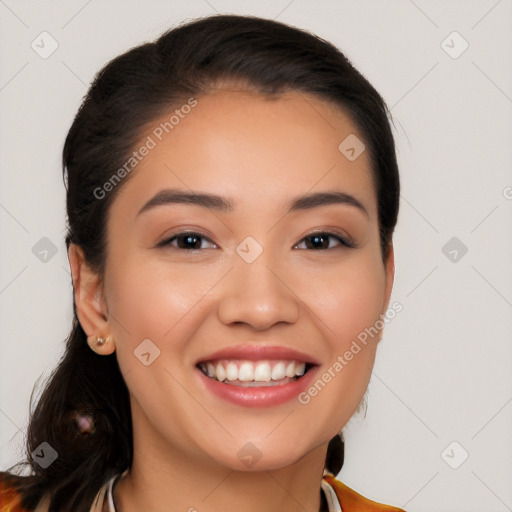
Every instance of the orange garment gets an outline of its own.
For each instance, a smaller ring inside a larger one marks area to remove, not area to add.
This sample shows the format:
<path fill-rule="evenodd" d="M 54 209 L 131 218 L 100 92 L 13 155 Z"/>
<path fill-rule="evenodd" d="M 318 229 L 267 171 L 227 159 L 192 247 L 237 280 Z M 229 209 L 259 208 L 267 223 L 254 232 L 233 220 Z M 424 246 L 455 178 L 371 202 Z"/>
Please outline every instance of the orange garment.
<path fill-rule="evenodd" d="M 342 512 L 406 512 L 402 509 L 387 505 L 377 503 L 366 498 L 335 478 L 333 474 L 325 473 L 322 479 L 329 484 L 335 492 L 340 504 Z M 34 512 L 21 507 L 19 494 L 13 485 L 9 485 L 5 480 L 6 472 L 0 472 L 0 512 Z M 91 512 L 98 512 L 102 511 L 106 500 L 107 492 L 107 483 L 100 490 L 96 496 L 100 498 L 97 504 L 91 508 Z M 41 502 L 36 510 L 43 512 L 47 510 L 47 500 L 45 503 Z"/>
<path fill-rule="evenodd" d="M 333 475 L 326 473 L 323 477 L 334 489 L 338 498 L 343 512 L 405 512 L 403 509 L 396 507 L 375 502 L 366 498 L 349 487 L 342 482 L 336 479 Z"/>

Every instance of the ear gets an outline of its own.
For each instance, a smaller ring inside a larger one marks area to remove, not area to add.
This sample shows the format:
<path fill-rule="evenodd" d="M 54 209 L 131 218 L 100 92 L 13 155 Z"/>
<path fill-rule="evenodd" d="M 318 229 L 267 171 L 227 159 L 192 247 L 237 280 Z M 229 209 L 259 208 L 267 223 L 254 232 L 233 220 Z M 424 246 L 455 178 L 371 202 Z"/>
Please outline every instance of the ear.
<path fill-rule="evenodd" d="M 391 241 L 388 247 L 388 256 L 386 262 L 386 277 L 385 294 L 385 298 L 382 313 L 383 315 L 387 311 L 389 304 L 391 296 L 394 280 L 395 270 L 394 251 L 393 242 Z"/>
<path fill-rule="evenodd" d="M 82 249 L 78 245 L 71 243 L 68 252 L 68 257 L 71 270 L 74 294 L 74 298 L 78 319 L 83 329 L 87 335 L 103 336 L 108 333 L 108 324 L 106 303 L 103 294 L 103 284 L 99 275 L 92 270 L 86 262 Z M 115 343 L 107 343 L 106 345 L 97 349 L 98 353 L 105 355 L 112 353 L 115 349 Z"/>
<path fill-rule="evenodd" d="M 394 252 L 393 242 L 391 241 L 388 247 L 388 255 L 385 266 L 385 289 L 383 305 L 381 312 L 384 316 L 388 308 L 391 296 L 394 280 L 395 271 Z M 378 341 L 381 341 L 382 337 L 382 329 L 379 334 Z"/>

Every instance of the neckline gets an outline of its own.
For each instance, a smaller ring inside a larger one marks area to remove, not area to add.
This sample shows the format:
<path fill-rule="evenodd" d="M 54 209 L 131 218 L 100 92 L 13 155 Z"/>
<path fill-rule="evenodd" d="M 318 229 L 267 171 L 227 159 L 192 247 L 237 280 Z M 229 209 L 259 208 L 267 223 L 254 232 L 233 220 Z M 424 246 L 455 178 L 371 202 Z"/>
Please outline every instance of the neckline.
<path fill-rule="evenodd" d="M 343 512 L 342 508 L 335 490 L 329 481 L 325 478 L 327 474 L 332 478 L 336 477 L 325 469 L 323 475 L 321 482 L 321 487 L 327 502 L 329 512 Z M 126 475 L 130 469 L 126 469 L 125 471 L 112 477 L 105 485 L 104 489 L 106 490 L 106 499 L 108 507 L 108 512 L 117 512 L 113 500 L 113 488 L 119 479 Z"/>

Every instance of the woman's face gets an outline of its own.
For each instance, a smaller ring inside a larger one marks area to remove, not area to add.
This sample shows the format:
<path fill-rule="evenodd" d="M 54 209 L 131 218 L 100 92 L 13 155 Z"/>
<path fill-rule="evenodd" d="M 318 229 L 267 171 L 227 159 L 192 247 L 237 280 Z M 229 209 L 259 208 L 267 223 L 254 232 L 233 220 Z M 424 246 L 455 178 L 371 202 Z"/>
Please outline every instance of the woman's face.
<path fill-rule="evenodd" d="M 108 248 L 104 288 L 109 330 L 114 335 L 118 361 L 130 393 L 135 436 L 161 450 L 163 460 L 176 450 L 190 459 L 240 469 L 268 470 L 292 464 L 314 449 L 326 444 L 347 422 L 360 403 L 369 382 L 379 336 L 367 336 L 366 345 L 356 340 L 386 312 L 393 279 L 393 253 L 386 268 L 381 258 L 376 199 L 367 150 L 360 153 L 362 137 L 348 117 L 316 98 L 293 92 L 273 101 L 255 94 L 222 90 L 202 97 L 166 131 L 160 123 L 170 120 L 168 112 L 149 126 L 140 143 L 149 147 L 121 188 L 110 209 L 107 226 Z M 209 196 L 200 201 L 172 199 L 172 193 L 143 207 L 164 190 Z M 349 195 L 359 203 L 324 198 L 319 193 Z M 289 377 L 303 372 L 305 362 L 311 368 L 299 379 Z M 357 246 L 347 248 L 337 237 Z M 247 385 L 256 378 L 260 385 Z M 230 384 L 219 381 L 234 377 Z M 220 207 L 229 201 L 231 208 Z"/>

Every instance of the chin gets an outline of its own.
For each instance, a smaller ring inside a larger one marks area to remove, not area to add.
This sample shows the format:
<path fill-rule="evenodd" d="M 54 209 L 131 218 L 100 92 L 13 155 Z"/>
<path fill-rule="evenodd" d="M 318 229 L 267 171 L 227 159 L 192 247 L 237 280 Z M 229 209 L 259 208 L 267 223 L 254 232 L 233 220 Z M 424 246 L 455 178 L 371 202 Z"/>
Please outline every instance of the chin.
<path fill-rule="evenodd" d="M 278 470 L 292 465 L 298 462 L 314 448 L 302 446 L 297 443 L 290 442 L 290 446 L 284 446 L 289 443 L 278 442 L 272 443 L 267 440 L 260 442 L 257 439 L 252 441 L 248 440 L 237 443 L 219 453 L 210 453 L 210 457 L 215 460 L 218 464 L 235 471 L 252 472 Z"/>

